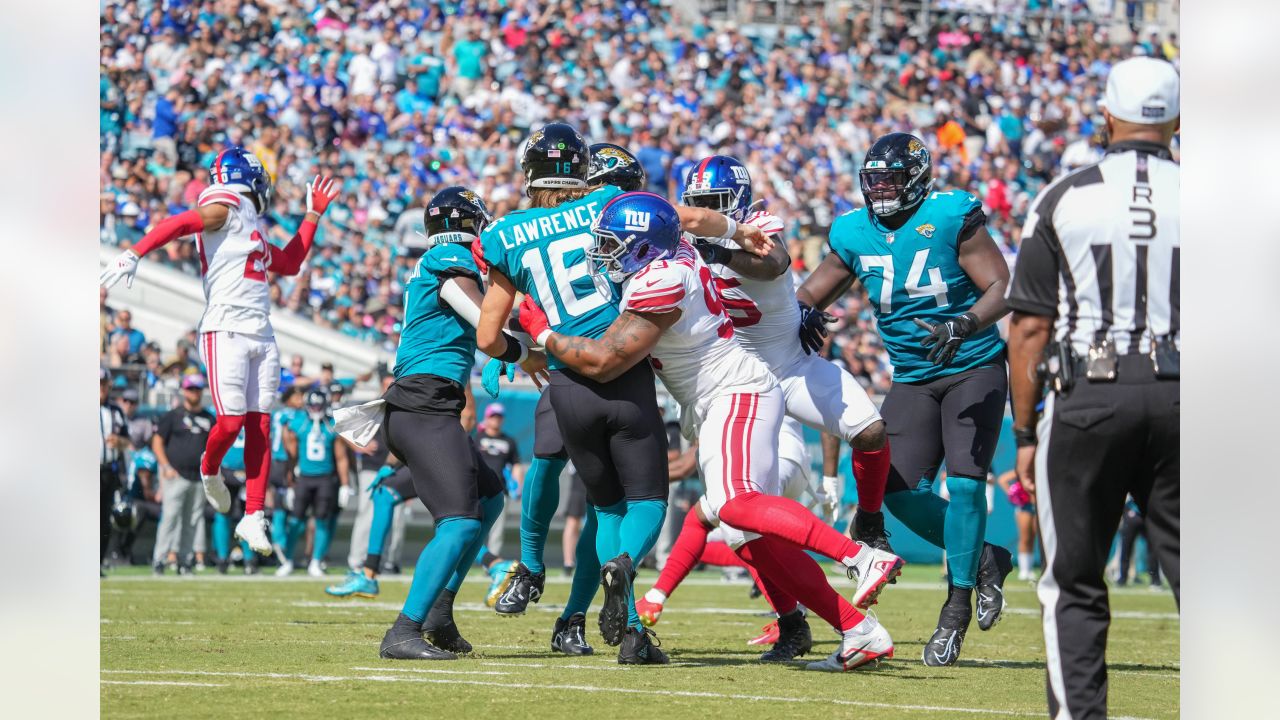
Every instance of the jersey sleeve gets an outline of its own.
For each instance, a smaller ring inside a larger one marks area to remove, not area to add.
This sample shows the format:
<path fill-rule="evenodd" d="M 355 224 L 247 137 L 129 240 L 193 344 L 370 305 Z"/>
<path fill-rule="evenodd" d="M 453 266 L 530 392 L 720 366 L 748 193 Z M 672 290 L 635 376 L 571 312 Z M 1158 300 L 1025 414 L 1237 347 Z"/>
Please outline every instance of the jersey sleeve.
<path fill-rule="evenodd" d="M 1009 307 L 1016 311 L 1039 316 L 1056 317 L 1059 289 L 1059 263 L 1058 240 L 1051 213 L 1043 214 L 1044 207 L 1033 208 L 1027 219 L 1006 299 Z"/>
<path fill-rule="evenodd" d="M 473 258 L 478 266 L 484 267 L 486 273 L 491 268 L 495 268 L 508 278 L 512 278 L 513 274 L 508 267 L 502 241 L 498 231 L 506 218 L 505 216 L 483 231 L 478 239 L 473 245 Z"/>
<path fill-rule="evenodd" d="M 836 255 L 852 272 L 856 267 L 856 253 L 854 249 L 854 240 L 856 236 L 854 225 L 857 220 L 859 211 L 855 210 L 840 216 L 834 221 L 829 231 L 828 246 L 831 253 Z"/>
<path fill-rule="evenodd" d="M 663 313 L 678 309 L 690 290 L 688 280 L 692 272 L 685 266 L 669 261 L 660 261 L 650 265 L 630 279 L 626 285 L 620 309 L 622 311 L 631 310 L 636 312 Z"/>
<path fill-rule="evenodd" d="M 241 199 L 239 193 L 223 185 L 215 184 L 205 189 L 198 197 L 197 206 L 202 207 L 215 204 L 220 204 L 227 205 L 231 207 L 239 207 Z"/>
<path fill-rule="evenodd" d="M 434 246 L 423 257 L 421 261 L 423 269 L 443 279 L 451 277 L 469 277 L 480 283 L 480 274 L 475 262 L 468 248 L 462 244 L 451 243 Z"/>
<path fill-rule="evenodd" d="M 953 190 L 939 197 L 947 201 L 943 207 L 941 215 L 934 215 L 934 221 L 942 228 L 953 228 L 955 232 L 943 232 L 942 237 L 949 242 L 953 239 L 956 247 L 973 235 L 979 227 L 985 226 L 986 216 L 979 198 L 963 190 Z M 907 226 L 911 226 L 910 220 Z"/>

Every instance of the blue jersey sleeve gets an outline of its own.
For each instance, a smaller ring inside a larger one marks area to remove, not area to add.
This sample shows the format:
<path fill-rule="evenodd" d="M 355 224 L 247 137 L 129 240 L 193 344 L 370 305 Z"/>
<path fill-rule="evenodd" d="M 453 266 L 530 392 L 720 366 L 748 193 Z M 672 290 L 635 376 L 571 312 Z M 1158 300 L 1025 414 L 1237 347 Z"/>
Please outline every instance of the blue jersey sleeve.
<path fill-rule="evenodd" d="M 480 282 L 480 272 L 467 246 L 457 243 L 446 243 L 431 248 L 421 259 L 422 269 L 442 278 L 457 276 L 471 277 Z"/>
<path fill-rule="evenodd" d="M 862 209 L 857 209 L 837 217 L 829 231 L 828 244 L 831 252 L 837 255 L 852 272 L 856 270 L 857 253 L 855 241 L 857 237 L 856 223 L 864 221 L 859 216 L 866 211 Z"/>

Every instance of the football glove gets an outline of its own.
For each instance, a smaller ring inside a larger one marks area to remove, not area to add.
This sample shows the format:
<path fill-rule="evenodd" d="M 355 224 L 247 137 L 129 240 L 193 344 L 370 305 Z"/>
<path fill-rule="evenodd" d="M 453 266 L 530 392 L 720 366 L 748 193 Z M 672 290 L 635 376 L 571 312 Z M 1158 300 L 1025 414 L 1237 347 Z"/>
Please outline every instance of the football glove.
<path fill-rule="evenodd" d="M 395 473 L 395 469 L 388 465 L 383 465 L 376 474 L 374 478 L 366 489 L 366 492 L 372 494 L 384 481 Z"/>
<path fill-rule="evenodd" d="M 921 341 L 921 345 L 931 348 L 926 357 L 932 364 L 940 366 L 950 364 L 962 342 L 978 329 L 978 319 L 972 312 L 966 312 L 947 321 L 934 325 L 915 317 L 913 323 L 930 334 Z"/>
<path fill-rule="evenodd" d="M 123 278 L 126 282 L 126 287 L 131 289 L 140 257 L 131 250 L 125 250 L 100 273 L 100 285 L 108 289 L 114 286 Z"/>
<path fill-rule="evenodd" d="M 828 313 L 812 307 L 803 302 L 798 302 L 801 315 L 799 334 L 800 341 L 802 348 L 807 355 L 821 350 L 824 340 L 828 336 L 827 324 L 835 322 L 835 317 Z"/>
<path fill-rule="evenodd" d="M 838 518 L 841 497 L 840 478 L 836 476 L 824 476 L 821 481 L 820 490 L 815 494 L 825 514 L 829 515 L 833 524 Z"/>
<path fill-rule="evenodd" d="M 338 492 L 338 505 L 339 509 L 345 509 L 349 504 L 353 494 L 351 487 L 348 485 L 341 485 Z"/>
<path fill-rule="evenodd" d="M 296 495 L 295 490 L 292 486 L 287 488 L 285 495 L 285 503 L 287 511 L 291 512 L 294 507 Z"/>
<path fill-rule="evenodd" d="M 544 311 L 537 304 L 531 295 L 526 295 L 520 305 L 519 320 L 520 324 L 538 345 L 545 347 L 546 336 L 550 334 L 549 322 Z"/>
<path fill-rule="evenodd" d="M 309 213 L 313 212 L 318 215 L 323 216 L 329 205 L 338 195 L 340 191 L 340 186 L 333 178 L 317 175 L 313 181 L 306 186 L 306 208 Z"/>
<path fill-rule="evenodd" d="M 499 398 L 499 388 L 501 376 L 505 373 L 509 383 L 515 380 L 516 365 L 512 363 L 507 363 L 496 358 L 491 358 L 485 366 L 482 373 L 482 388 L 493 398 Z"/>

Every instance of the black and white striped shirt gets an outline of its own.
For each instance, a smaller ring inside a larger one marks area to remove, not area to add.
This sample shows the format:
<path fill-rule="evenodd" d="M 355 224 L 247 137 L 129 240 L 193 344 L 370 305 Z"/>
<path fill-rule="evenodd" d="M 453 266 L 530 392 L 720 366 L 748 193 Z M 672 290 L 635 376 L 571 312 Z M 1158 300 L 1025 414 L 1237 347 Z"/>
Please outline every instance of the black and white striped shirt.
<path fill-rule="evenodd" d="M 1179 284 L 1180 242 L 1179 168 L 1167 148 L 1155 143 L 1134 141 L 1113 144 L 1102 161 L 1063 176 L 1045 188 L 1031 205 L 1007 299 L 1014 311 L 1055 318 L 1053 339 L 1062 342 L 1069 340 L 1077 356 L 1084 357 L 1091 345 L 1111 337 L 1119 354 L 1148 353 L 1154 337 L 1170 336 L 1180 349 Z"/>

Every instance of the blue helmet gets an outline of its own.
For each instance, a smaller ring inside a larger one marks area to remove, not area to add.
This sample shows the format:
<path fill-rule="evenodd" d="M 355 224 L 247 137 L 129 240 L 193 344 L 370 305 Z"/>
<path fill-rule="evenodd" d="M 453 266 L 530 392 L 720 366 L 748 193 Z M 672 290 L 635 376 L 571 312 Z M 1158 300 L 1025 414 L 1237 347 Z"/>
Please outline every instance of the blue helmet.
<path fill-rule="evenodd" d="M 674 207 L 661 196 L 646 192 L 630 192 L 617 196 L 603 207 L 592 228 L 596 243 L 585 252 L 593 273 L 598 275 L 604 272 L 613 283 L 620 283 L 652 262 L 674 257 L 682 235 L 678 214 Z"/>
<path fill-rule="evenodd" d="M 242 147 L 233 147 L 222 151 L 216 156 L 210 168 L 210 181 L 214 184 L 221 184 L 239 192 L 248 194 L 254 198 L 258 212 L 263 212 L 267 206 L 272 189 L 271 180 L 261 162 L 255 154 Z"/>
<path fill-rule="evenodd" d="M 742 221 L 752 203 L 751 179 L 745 165 L 732 156 L 714 155 L 701 160 L 689 174 L 681 199 L 685 205 L 708 208 L 729 216 L 738 221 Z"/>

